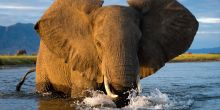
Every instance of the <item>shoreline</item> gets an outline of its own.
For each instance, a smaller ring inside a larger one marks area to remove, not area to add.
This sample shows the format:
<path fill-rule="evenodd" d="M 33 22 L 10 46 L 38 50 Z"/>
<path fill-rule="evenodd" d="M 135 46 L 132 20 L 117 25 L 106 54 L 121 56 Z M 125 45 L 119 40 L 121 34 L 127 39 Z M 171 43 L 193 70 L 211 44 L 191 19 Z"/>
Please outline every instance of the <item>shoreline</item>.
<path fill-rule="evenodd" d="M 200 63 L 205 62 L 220 62 L 220 60 L 188 60 L 184 61 L 178 60 L 180 61 L 174 60 L 172 60 L 167 63 L 185 63 L 189 62 L 187 63 L 195 62 L 199 62 L 197 63 L 202 62 Z"/>
<path fill-rule="evenodd" d="M 36 60 L 37 58 L 38 57 L 29 55 L 19 56 L 2 55 L 0 55 L 0 56 L 0 68 L 7 67 L 31 67 L 35 65 L 36 64 Z M 182 54 L 168 62 L 169 63 L 176 63 L 193 62 L 220 62 L 220 54 Z"/>
<path fill-rule="evenodd" d="M 8 64 L 6 65 L 0 65 L 0 69 L 9 68 L 14 68 L 27 67 L 31 67 L 29 68 L 34 67 L 37 65 L 35 64 L 16 64 L 18 65 L 14 64 L 12 65 Z"/>

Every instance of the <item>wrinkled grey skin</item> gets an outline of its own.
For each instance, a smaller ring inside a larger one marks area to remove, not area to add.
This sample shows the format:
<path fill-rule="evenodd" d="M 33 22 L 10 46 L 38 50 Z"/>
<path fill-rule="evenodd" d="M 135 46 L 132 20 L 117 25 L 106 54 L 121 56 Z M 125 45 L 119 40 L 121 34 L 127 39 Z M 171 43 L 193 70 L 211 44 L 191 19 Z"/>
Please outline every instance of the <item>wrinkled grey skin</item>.
<path fill-rule="evenodd" d="M 36 90 L 41 93 L 49 91 L 57 92 L 61 92 L 72 97 L 77 97 L 86 96 L 84 91 L 89 89 L 106 91 L 108 95 L 117 100 L 116 103 L 121 103 L 126 99 L 127 93 L 125 96 L 123 93 L 132 89 L 136 89 L 140 79 L 148 76 L 154 73 L 159 69 L 164 66 L 165 63 L 187 50 L 191 44 L 198 28 L 198 23 L 192 14 L 175 0 L 128 0 L 130 7 L 124 6 L 102 6 L 103 1 L 99 0 L 56 0 L 52 6 L 48 9 L 36 25 L 35 28 L 40 36 L 41 40 L 36 69 Z"/>
<path fill-rule="evenodd" d="M 94 38 L 95 45 L 97 49 L 98 55 L 100 58 L 102 62 L 101 63 L 102 73 L 106 75 L 109 81 L 115 90 L 119 91 L 123 91 L 127 89 L 128 90 L 133 87 L 136 87 L 136 80 L 139 73 L 138 44 L 140 40 L 141 36 L 141 32 L 139 26 L 140 22 L 140 18 L 138 13 L 134 10 L 130 8 L 126 7 L 118 6 L 111 6 L 107 7 L 104 7 L 99 9 L 96 13 L 93 27 L 94 31 L 93 32 L 95 33 Z"/>

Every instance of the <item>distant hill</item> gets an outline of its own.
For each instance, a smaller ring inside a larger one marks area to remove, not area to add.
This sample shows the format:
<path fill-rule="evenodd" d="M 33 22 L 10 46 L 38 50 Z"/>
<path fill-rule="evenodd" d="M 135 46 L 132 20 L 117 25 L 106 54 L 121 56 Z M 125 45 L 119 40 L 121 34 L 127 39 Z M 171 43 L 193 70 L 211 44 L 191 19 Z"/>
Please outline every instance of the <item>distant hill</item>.
<path fill-rule="evenodd" d="M 28 54 L 36 53 L 38 49 L 39 43 L 39 38 L 37 34 L 34 29 L 34 24 L 28 23 L 30 24 L 26 24 L 18 23 L 17 24 L 5 27 L 6 26 L 0 26 L 0 54 L 15 54 L 17 50 L 25 49 L 26 50 Z"/>
<path fill-rule="evenodd" d="M 15 54 L 17 50 L 21 50 L 22 49 L 26 50 L 28 54 L 36 53 L 38 49 L 39 43 L 40 42 L 39 39 L 38 35 L 34 29 L 34 24 L 28 23 L 29 24 L 18 23 L 17 24 L 5 27 L 6 26 L 0 26 L 0 54 Z M 220 47 L 217 47 L 215 48 L 194 49 L 190 49 L 186 52 L 195 53 L 220 53 Z"/>
<path fill-rule="evenodd" d="M 189 49 L 188 52 L 193 53 L 220 53 L 220 47 L 216 47 L 214 48 L 210 48 L 196 49 Z"/>

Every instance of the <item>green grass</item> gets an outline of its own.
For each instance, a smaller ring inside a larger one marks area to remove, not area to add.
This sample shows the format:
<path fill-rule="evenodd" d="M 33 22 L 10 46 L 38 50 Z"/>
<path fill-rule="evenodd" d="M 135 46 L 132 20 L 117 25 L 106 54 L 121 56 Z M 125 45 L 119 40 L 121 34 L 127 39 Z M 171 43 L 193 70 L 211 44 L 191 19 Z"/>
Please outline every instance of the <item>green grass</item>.
<path fill-rule="evenodd" d="M 35 64 L 36 60 L 36 56 L 15 56 L 3 55 L 1 56 L 0 54 L 0 66 L 7 65 L 19 65 L 17 66 L 22 65 L 31 65 Z"/>
<path fill-rule="evenodd" d="M 17 66 L 22 65 L 20 66 L 27 65 L 34 65 L 36 62 L 37 57 L 35 56 L 16 56 L 4 55 L 0 55 L 0 66 L 7 65 L 15 65 Z M 173 62 L 197 62 L 214 61 L 220 61 L 220 54 L 183 54 L 177 57 L 170 61 Z"/>
<path fill-rule="evenodd" d="M 220 54 L 183 54 L 173 59 L 171 62 L 197 62 L 195 61 L 200 62 L 201 62 L 205 61 L 203 62 L 208 61 L 220 61 Z"/>

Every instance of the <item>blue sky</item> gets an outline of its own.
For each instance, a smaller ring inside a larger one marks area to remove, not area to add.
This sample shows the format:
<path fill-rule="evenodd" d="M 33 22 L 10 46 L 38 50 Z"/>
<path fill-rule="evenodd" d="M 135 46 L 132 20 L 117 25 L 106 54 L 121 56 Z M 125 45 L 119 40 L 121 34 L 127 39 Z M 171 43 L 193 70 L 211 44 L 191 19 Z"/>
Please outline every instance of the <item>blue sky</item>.
<path fill-rule="evenodd" d="M 180 2 L 192 12 L 196 17 L 200 23 L 199 31 L 198 32 L 191 47 L 191 49 L 205 48 L 220 47 L 220 0 L 177 0 Z M 40 17 L 43 13 L 50 5 L 53 1 L 54 0 L 0 0 L 0 25 L 6 26 L 14 24 L 18 22 L 25 23 L 35 23 Z M 115 4 L 122 5 L 127 5 L 126 0 L 105 0 L 105 5 Z"/>

